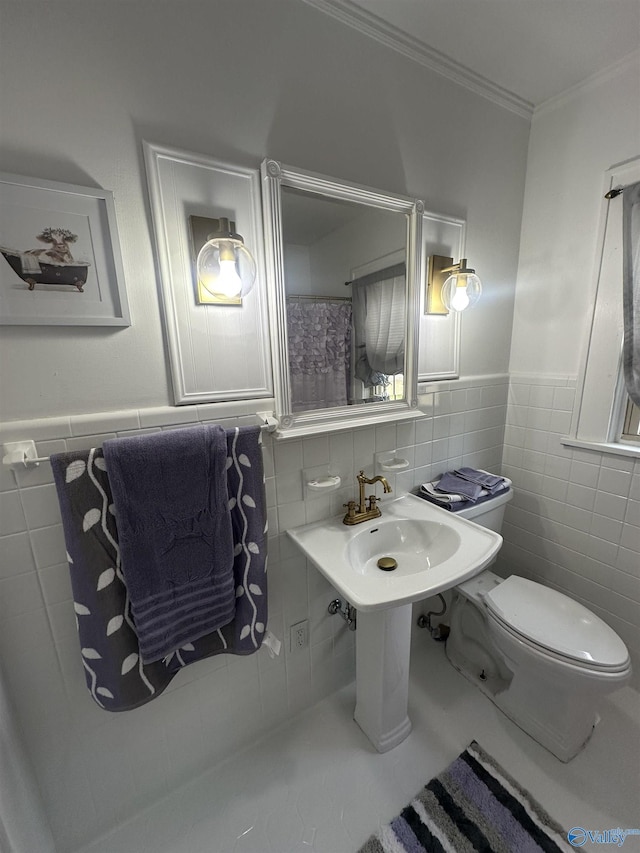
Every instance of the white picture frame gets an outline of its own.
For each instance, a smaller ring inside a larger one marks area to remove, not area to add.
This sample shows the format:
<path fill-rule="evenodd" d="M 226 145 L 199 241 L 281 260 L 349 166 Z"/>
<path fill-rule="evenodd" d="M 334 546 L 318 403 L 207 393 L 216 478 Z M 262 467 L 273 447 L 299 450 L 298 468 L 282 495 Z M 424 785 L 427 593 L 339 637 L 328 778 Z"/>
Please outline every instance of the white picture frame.
<path fill-rule="evenodd" d="M 0 325 L 130 326 L 130 319 L 117 228 L 113 195 L 110 191 L 73 185 L 0 172 Z"/>

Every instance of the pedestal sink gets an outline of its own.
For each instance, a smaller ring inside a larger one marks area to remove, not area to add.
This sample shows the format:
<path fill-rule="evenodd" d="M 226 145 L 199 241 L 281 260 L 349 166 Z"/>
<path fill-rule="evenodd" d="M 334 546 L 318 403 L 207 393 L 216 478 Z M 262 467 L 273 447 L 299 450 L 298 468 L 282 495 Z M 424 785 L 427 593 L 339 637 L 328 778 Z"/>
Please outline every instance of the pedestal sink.
<path fill-rule="evenodd" d="M 410 494 L 381 503 L 382 517 L 352 526 L 344 525 L 339 517 L 289 530 L 288 534 L 304 554 L 335 588 L 358 612 L 356 638 L 356 706 L 354 718 L 379 752 L 385 752 L 403 741 L 412 729 L 407 713 L 412 603 L 448 589 L 482 571 L 493 559 L 501 547 L 502 536 Z M 378 560 L 390 557 L 398 564 L 392 571 L 379 568 Z"/>

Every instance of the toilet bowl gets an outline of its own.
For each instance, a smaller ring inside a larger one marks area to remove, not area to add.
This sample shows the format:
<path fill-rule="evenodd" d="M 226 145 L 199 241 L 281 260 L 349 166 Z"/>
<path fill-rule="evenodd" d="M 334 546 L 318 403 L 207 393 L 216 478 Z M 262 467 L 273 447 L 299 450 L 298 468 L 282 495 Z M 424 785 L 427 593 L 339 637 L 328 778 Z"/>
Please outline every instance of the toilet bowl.
<path fill-rule="evenodd" d="M 505 580 L 488 569 L 478 575 L 455 588 L 446 653 L 451 663 L 481 690 L 512 720 L 562 761 L 569 761 L 583 748 L 598 721 L 598 708 L 602 698 L 625 684 L 631 676 L 630 658 L 624 643 L 605 622 L 582 605 L 560 592 L 514 574 Z M 506 502 L 511 498 L 511 492 L 460 513 L 476 522 L 499 531 Z"/>

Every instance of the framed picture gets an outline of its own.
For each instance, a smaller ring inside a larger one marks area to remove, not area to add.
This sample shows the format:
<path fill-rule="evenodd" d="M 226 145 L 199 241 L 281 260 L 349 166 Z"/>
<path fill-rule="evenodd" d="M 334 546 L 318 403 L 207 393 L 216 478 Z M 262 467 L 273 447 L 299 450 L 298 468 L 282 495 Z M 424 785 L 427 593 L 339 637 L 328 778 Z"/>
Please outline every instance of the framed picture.
<path fill-rule="evenodd" d="M 87 325 L 130 326 L 130 321 L 123 274 L 112 192 L 0 173 L 0 325 Z"/>

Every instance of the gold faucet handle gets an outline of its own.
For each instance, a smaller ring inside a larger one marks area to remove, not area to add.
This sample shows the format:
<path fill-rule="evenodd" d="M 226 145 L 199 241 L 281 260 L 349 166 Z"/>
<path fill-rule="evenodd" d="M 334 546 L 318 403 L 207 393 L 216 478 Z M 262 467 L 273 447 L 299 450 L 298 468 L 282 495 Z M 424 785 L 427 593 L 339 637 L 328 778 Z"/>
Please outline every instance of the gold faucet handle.
<path fill-rule="evenodd" d="M 354 517 L 356 512 L 356 504 L 355 500 L 351 500 L 347 503 L 342 505 L 348 510 L 347 515 L 350 517 Z"/>
<path fill-rule="evenodd" d="M 377 502 L 380 499 L 374 494 L 373 494 L 369 496 L 368 501 L 369 502 L 368 507 L 369 510 L 375 510 Z"/>

